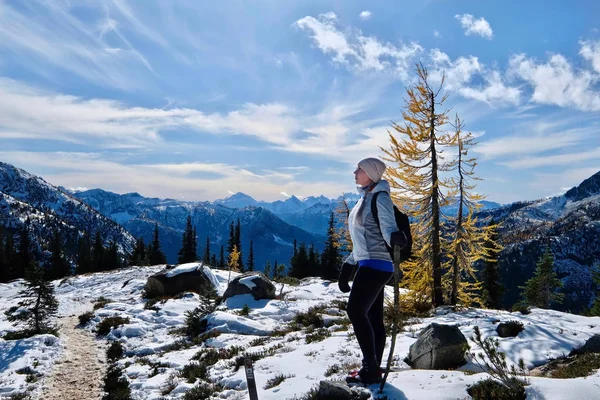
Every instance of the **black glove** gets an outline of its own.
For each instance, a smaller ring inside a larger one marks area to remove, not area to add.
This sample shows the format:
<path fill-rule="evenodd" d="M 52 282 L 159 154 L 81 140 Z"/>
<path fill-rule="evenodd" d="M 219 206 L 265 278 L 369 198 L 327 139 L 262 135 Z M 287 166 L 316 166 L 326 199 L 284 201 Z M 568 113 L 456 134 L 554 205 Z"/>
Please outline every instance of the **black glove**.
<path fill-rule="evenodd" d="M 348 283 L 354 272 L 356 266 L 345 262 L 342 266 L 338 280 L 338 286 L 340 290 L 344 293 L 350 292 L 351 289 Z"/>
<path fill-rule="evenodd" d="M 392 247 L 397 246 L 401 249 L 405 247 L 407 243 L 407 239 L 404 233 L 400 231 L 396 231 L 391 234 L 391 240 L 390 238 L 391 245 Z"/>

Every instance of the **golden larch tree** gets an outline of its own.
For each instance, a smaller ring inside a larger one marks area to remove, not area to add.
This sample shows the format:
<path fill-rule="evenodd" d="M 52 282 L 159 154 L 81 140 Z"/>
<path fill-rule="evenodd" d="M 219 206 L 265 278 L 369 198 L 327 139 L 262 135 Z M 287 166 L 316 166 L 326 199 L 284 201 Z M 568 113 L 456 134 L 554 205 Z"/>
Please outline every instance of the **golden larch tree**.
<path fill-rule="evenodd" d="M 444 165 L 442 154 L 444 147 L 455 146 L 456 136 L 443 130 L 448 121 L 447 110 L 442 109 L 447 95 L 441 95 L 444 79 L 437 90 L 433 90 L 429 83 L 427 70 L 420 64 L 416 66 L 418 81 L 411 87 L 407 88 L 406 106 L 402 113 L 404 124 L 392 123 L 393 132 L 389 132 L 390 145 L 389 149 L 382 148 L 385 154 L 384 158 L 392 166 L 386 170 L 386 177 L 393 189 L 392 198 L 412 219 L 411 225 L 413 236 L 413 258 L 402 263 L 403 283 L 411 292 L 412 302 L 430 298 L 435 307 L 444 304 L 442 284 L 442 253 L 445 246 L 444 239 L 441 234 L 444 223 L 441 207 L 448 204 L 447 197 L 454 196 L 452 181 L 439 177 Z"/>

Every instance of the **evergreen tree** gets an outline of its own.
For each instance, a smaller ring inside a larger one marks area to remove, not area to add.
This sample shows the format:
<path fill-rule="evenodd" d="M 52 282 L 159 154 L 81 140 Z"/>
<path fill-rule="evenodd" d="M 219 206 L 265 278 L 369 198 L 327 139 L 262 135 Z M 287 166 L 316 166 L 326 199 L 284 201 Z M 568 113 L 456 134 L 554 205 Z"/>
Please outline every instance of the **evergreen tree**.
<path fill-rule="evenodd" d="M 344 254 L 349 254 L 352 250 L 352 243 L 348 226 L 348 219 L 350 212 L 350 208 L 348 203 L 346 199 L 342 199 L 337 207 L 336 206 L 335 212 L 338 229 L 336 229 L 336 237 L 338 241 L 339 245 L 340 257 Z"/>
<path fill-rule="evenodd" d="M 219 269 L 224 270 L 225 268 L 224 248 L 224 247 L 222 244 L 220 250 L 219 268 Z"/>
<path fill-rule="evenodd" d="M 2 283 L 7 282 L 8 274 L 8 266 L 5 257 L 4 233 L 3 228 L 0 224 L 0 283 Z"/>
<path fill-rule="evenodd" d="M 71 274 L 70 265 L 64 257 L 62 253 L 62 246 L 60 234 L 57 228 L 54 232 L 53 237 L 51 243 L 51 254 L 49 275 L 49 279 L 58 279 L 62 278 Z"/>
<path fill-rule="evenodd" d="M 293 254 L 291 258 L 289 263 L 290 267 L 290 274 L 292 270 L 297 271 L 298 271 L 297 258 L 298 253 L 297 244 L 297 240 L 295 239 L 294 238 Z"/>
<path fill-rule="evenodd" d="M 213 253 L 211 259 L 210 264 L 212 268 L 216 268 L 218 266 L 217 261 L 216 254 Z"/>
<path fill-rule="evenodd" d="M 226 251 L 228 255 L 232 252 L 234 247 L 236 244 L 235 226 L 233 221 L 231 221 L 229 229 L 229 234 Z"/>
<path fill-rule="evenodd" d="M 182 237 L 182 246 L 178 253 L 178 263 L 180 264 L 193 262 L 197 260 L 195 234 L 195 230 L 192 226 L 191 216 L 188 216 L 186 222 L 186 227 Z"/>
<path fill-rule="evenodd" d="M 203 259 L 203 264 L 208 265 L 210 264 L 210 239 L 208 235 L 207 234 L 206 240 L 206 244 Z"/>
<path fill-rule="evenodd" d="M 192 238 L 191 249 L 194 249 L 190 252 L 192 252 L 194 256 L 194 260 L 192 261 L 196 261 L 199 260 L 198 251 L 197 253 L 198 248 L 197 241 L 197 234 L 196 227 L 194 227 L 193 230 Z"/>
<path fill-rule="evenodd" d="M 307 249 L 305 243 L 301 243 L 294 261 L 293 265 L 290 266 L 290 270 L 288 274 L 290 277 L 294 277 L 300 279 L 309 276 L 310 271 L 309 258 Z"/>
<path fill-rule="evenodd" d="M 318 252 L 314 249 L 314 244 L 311 243 L 309 248 L 308 259 L 308 276 L 315 277 L 321 276 L 320 263 Z"/>
<path fill-rule="evenodd" d="M 14 240 L 12 235 L 8 234 L 6 237 L 4 254 L 7 267 L 7 282 L 19 278 L 19 265 L 20 261 L 17 252 L 15 251 Z"/>
<path fill-rule="evenodd" d="M 118 250 L 117 242 L 113 239 L 110 243 L 108 248 L 105 253 L 104 258 L 104 270 L 113 270 L 117 269 L 121 267 Z"/>
<path fill-rule="evenodd" d="M 78 274 L 87 273 L 92 271 L 92 257 L 90 237 L 87 233 L 84 233 L 78 240 L 77 272 Z"/>
<path fill-rule="evenodd" d="M 249 254 L 247 262 L 248 271 L 254 271 L 255 266 L 254 261 L 253 245 L 253 241 L 251 239 L 250 244 Z"/>
<path fill-rule="evenodd" d="M 239 263 L 240 271 L 244 272 L 245 267 L 244 269 L 243 255 L 241 241 L 241 233 L 240 220 L 238 217 L 235 232 L 235 244 L 237 247 L 239 254 Z"/>
<path fill-rule="evenodd" d="M 104 267 L 104 263 L 105 251 L 102 240 L 101 235 L 99 231 L 97 231 L 93 245 L 92 254 L 92 261 L 91 263 L 93 272 L 97 272 L 105 270 Z"/>
<path fill-rule="evenodd" d="M 449 297 L 450 304 L 455 305 L 459 303 L 465 306 L 476 304 L 481 305 L 482 301 L 479 295 L 481 288 L 474 265 L 479 260 L 488 260 L 490 256 L 494 257 L 501 248 L 491 236 L 496 226 L 479 224 L 474 214 L 481 208 L 481 201 L 486 197 L 474 192 L 476 186 L 473 181 L 480 180 L 475 174 L 474 170 L 477 164 L 476 158 L 470 157 L 468 153 L 471 147 L 476 144 L 471 133 L 463 134 L 463 122 L 456 116 L 454 127 L 455 131 L 455 140 L 458 146 L 458 154 L 456 159 L 447 166 L 447 170 L 458 172 L 458 179 L 451 179 L 458 193 L 457 202 L 457 216 L 451 219 L 454 224 L 454 234 L 449 249 L 450 268 L 445 277 L 450 290 Z M 492 250 L 492 254 L 487 253 Z"/>
<path fill-rule="evenodd" d="M 25 323 L 29 327 L 25 330 L 28 335 L 32 335 L 46 333 L 56 333 L 56 328 L 50 322 L 50 318 L 56 314 L 58 307 L 58 302 L 54 294 L 54 285 L 45 277 L 45 269 L 32 262 L 26 271 L 24 289 L 18 294 L 25 299 L 18 303 L 18 312 L 13 313 L 7 312 L 7 319 L 12 322 L 20 321 Z"/>
<path fill-rule="evenodd" d="M 285 268 L 286 268 L 285 264 L 278 264 L 276 260 L 273 270 L 273 279 L 276 280 L 281 278 L 285 276 Z"/>
<path fill-rule="evenodd" d="M 269 260 L 268 260 L 265 266 L 263 271 L 264 275 L 268 278 L 270 278 L 271 272 L 271 264 Z"/>
<path fill-rule="evenodd" d="M 392 127 L 399 139 L 389 132 L 390 148 L 384 151 L 386 155 L 385 160 L 397 164 L 396 168 L 387 168 L 385 176 L 394 190 L 392 196 L 413 220 L 411 225 L 413 230 L 413 258 L 402 263 L 404 285 L 410 290 L 410 299 L 414 302 L 429 298 L 435 308 L 444 304 L 442 281 L 442 264 L 444 249 L 442 233 L 446 219 L 442 212 L 442 207 L 449 204 L 446 197 L 453 197 L 452 184 L 448 179 L 443 179 L 438 175 L 445 167 L 440 153 L 443 146 L 456 146 L 456 136 L 445 132 L 444 126 L 447 122 L 447 110 L 442 112 L 447 95 L 439 97 L 443 84 L 443 78 L 439 89 L 434 91 L 430 86 L 427 70 L 421 65 L 417 65 L 418 82 L 407 90 L 406 110 L 403 112 L 404 126 L 393 122 Z M 444 193 L 445 188 L 449 193 Z"/>
<path fill-rule="evenodd" d="M 547 247 L 544 253 L 540 258 L 536 266 L 536 269 L 532 278 L 525 282 L 525 285 L 520 287 L 523 291 L 523 296 L 526 303 L 532 306 L 547 309 L 554 304 L 560 304 L 564 298 L 564 294 L 556 292 L 562 286 L 562 282 L 558 278 L 554 269 L 554 256 L 549 247 Z"/>
<path fill-rule="evenodd" d="M 504 287 L 502 286 L 499 266 L 498 263 L 498 255 L 501 249 L 498 243 L 497 223 L 492 219 L 488 225 L 489 229 L 489 236 L 484 242 L 483 247 L 485 254 L 485 258 L 482 270 L 482 295 L 483 305 L 488 308 L 495 309 L 502 309 L 502 299 L 504 292 Z"/>
<path fill-rule="evenodd" d="M 29 220 L 27 219 L 20 231 L 20 240 L 18 250 L 18 256 L 19 262 L 18 267 L 16 271 L 16 278 L 25 278 L 25 273 L 29 266 L 33 262 L 33 258 L 31 250 L 31 242 L 28 231 L 29 225 Z"/>
<path fill-rule="evenodd" d="M 231 271 L 238 272 L 239 270 L 239 257 L 240 255 L 236 245 L 235 244 L 232 251 L 229 255 L 228 262 L 228 267 L 229 273 L 228 278 L 228 282 L 230 281 Z"/>
<path fill-rule="evenodd" d="M 593 279 L 598 289 L 596 293 L 595 300 L 590 310 L 589 315 L 592 316 L 600 316 L 600 268 L 597 268 L 593 273 Z"/>
<path fill-rule="evenodd" d="M 159 235 L 158 225 L 156 222 L 153 233 L 153 239 L 151 244 L 148 250 L 148 261 L 149 265 L 154 265 L 165 264 L 167 263 L 166 256 L 162 250 L 161 247 Z"/>
<path fill-rule="evenodd" d="M 339 250 L 339 243 L 334 223 L 334 213 L 331 212 L 328 225 L 327 238 L 321 259 L 321 278 L 329 280 L 336 280 L 339 274 L 339 268 L 341 264 L 341 256 Z"/>
<path fill-rule="evenodd" d="M 136 242 L 134 246 L 133 251 L 130 257 L 129 266 L 142 266 L 147 265 L 146 260 L 147 262 L 146 247 L 143 238 L 139 237 L 141 238 L 136 239 Z"/>

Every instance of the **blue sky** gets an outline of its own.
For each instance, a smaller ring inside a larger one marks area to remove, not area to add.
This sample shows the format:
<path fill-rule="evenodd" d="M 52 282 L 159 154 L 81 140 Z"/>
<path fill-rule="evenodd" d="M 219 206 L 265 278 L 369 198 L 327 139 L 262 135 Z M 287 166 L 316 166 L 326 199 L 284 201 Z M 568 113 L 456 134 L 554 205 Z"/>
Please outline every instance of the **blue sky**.
<path fill-rule="evenodd" d="M 504 203 L 559 194 L 600 170 L 600 3 L 596 1 L 384 1 L 144 1 L 110 0 L 0 1 L 0 159 L 43 177 L 52 184 L 74 188 L 101 188 L 121 193 L 136 191 L 145 196 L 191 200 L 213 200 L 241 190 L 261 201 L 322 194 L 332 197 L 354 189 L 352 172 L 357 161 L 366 156 L 382 156 L 378 146 L 387 147 L 390 121 L 400 122 L 405 87 L 413 82 L 415 62 L 423 62 L 434 82 L 445 72 L 448 103 L 480 141 L 471 151 L 480 161 L 475 173 L 483 179 L 476 189 L 490 200 Z"/>

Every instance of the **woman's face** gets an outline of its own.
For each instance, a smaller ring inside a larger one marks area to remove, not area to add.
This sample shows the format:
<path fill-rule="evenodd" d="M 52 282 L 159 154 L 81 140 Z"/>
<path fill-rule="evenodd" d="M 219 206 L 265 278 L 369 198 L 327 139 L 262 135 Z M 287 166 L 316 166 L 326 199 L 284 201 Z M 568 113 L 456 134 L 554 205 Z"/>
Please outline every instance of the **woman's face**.
<path fill-rule="evenodd" d="M 363 187 L 367 186 L 372 183 L 371 179 L 368 176 L 364 170 L 359 166 L 358 165 L 354 172 L 355 179 L 355 183 L 360 186 Z"/>

